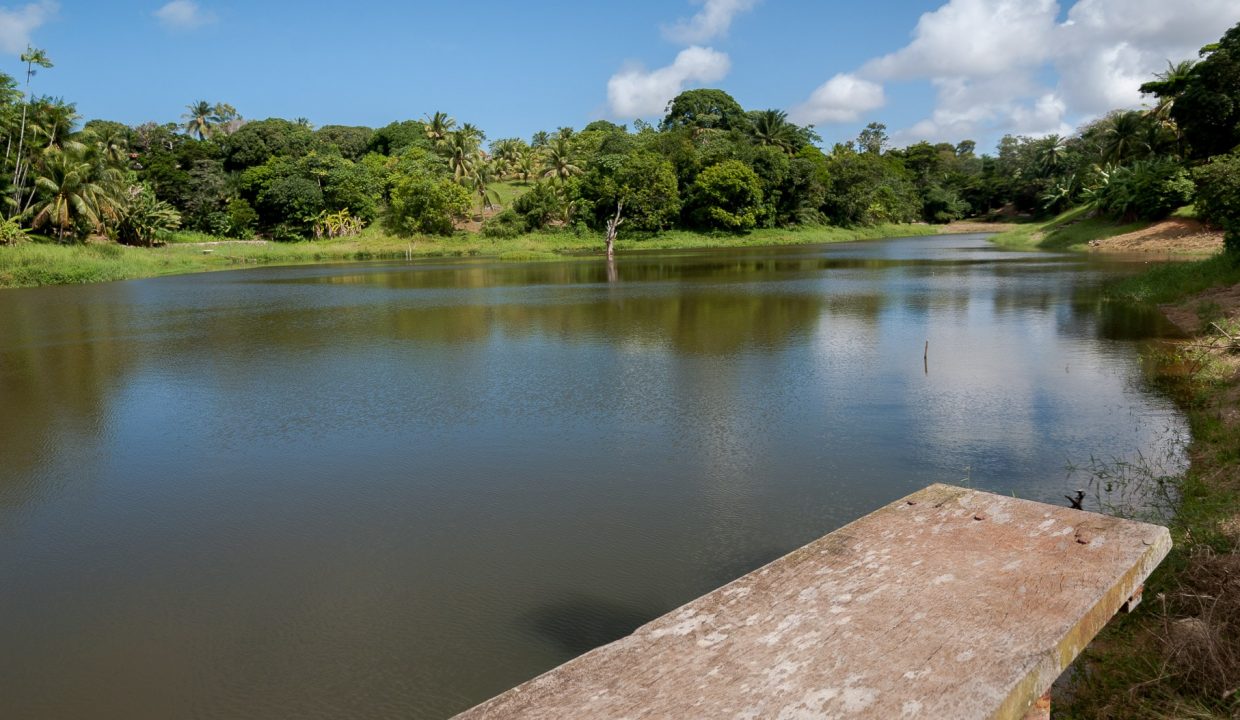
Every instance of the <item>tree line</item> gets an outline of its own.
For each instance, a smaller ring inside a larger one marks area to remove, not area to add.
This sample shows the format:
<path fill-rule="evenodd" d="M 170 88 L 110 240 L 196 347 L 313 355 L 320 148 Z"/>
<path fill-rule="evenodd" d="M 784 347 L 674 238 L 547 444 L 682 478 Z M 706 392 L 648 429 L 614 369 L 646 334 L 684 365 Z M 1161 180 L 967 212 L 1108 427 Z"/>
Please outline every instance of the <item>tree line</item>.
<path fill-rule="evenodd" d="M 1225 227 L 1230 250 L 1240 245 L 1240 24 L 1201 52 L 1200 60 L 1172 64 L 1140 89 L 1154 101 L 1149 109 L 1116 111 L 1067 136 L 1004 136 L 993 154 L 977 154 L 974 141 L 892 147 L 884 126 L 873 122 L 854 139 L 824 151 L 813 127 L 797 126 L 781 110 L 748 110 L 717 88 L 685 91 L 672 100 L 658 125 L 637 121 L 632 128 L 608 122 L 489 141 L 482 129 L 439 112 L 377 128 L 331 125 L 315 128 L 306 118 L 247 121 L 227 103 L 200 101 L 188 105 L 180 123 L 129 125 L 103 120 L 81 121 L 72 103 L 31 93 L 37 72 L 54 67 L 46 52 L 32 48 L 20 57 L 26 68 L 22 81 L 0 73 L 0 127 L 6 150 L 0 189 L 7 204 L 0 243 L 20 241 L 31 231 L 64 243 L 101 235 L 123 243 L 150 245 L 177 228 L 228 237 L 291 240 L 351 235 L 374 223 L 397 235 L 452 234 L 473 217 L 487 236 L 502 237 L 540 231 L 622 231 L 636 237 L 671 229 L 746 233 L 754 228 L 918 222 L 940 223 L 992 214 L 1050 214 L 1086 203 L 1112 218 L 1157 219 L 1194 200 L 1202 217 Z M 527 187 L 501 211 L 495 185 L 506 181 Z"/>

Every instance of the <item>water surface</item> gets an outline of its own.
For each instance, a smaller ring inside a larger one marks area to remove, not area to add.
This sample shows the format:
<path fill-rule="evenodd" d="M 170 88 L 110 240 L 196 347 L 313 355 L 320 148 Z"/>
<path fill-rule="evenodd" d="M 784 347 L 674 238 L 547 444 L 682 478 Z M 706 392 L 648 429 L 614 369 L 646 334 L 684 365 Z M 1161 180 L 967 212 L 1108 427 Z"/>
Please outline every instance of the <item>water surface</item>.
<path fill-rule="evenodd" d="M 950 482 L 1053 501 L 1072 486 L 1064 465 L 1096 457 L 1152 455 L 1185 425 L 1169 401 L 1148 387 L 1139 351 L 1144 341 L 1169 330 L 1155 314 L 1099 301 L 1098 283 L 1135 266 L 1079 256 L 1000 251 L 977 235 L 811 247 L 629 255 L 609 269 L 596 259 L 524 264 L 483 261 L 388 263 L 261 269 L 85 286 L 0 291 L 0 718 L 437 718 L 462 710 L 928 483 Z"/>

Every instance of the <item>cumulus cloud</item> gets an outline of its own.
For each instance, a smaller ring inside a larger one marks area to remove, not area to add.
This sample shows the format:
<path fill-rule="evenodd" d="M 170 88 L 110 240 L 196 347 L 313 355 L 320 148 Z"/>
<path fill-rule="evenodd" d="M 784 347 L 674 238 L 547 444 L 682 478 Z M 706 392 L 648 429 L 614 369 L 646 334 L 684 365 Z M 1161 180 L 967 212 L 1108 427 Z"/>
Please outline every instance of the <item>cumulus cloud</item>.
<path fill-rule="evenodd" d="M 928 80 L 936 92 L 936 106 L 927 118 L 893 134 L 897 141 L 993 138 L 1005 133 L 1036 135 L 1070 132 L 1073 126 L 1115 108 L 1140 105 L 1139 85 L 1166 67 L 1167 61 L 1194 58 L 1200 46 L 1213 41 L 1240 19 L 1240 3 L 1230 0 L 1077 0 L 1064 14 L 1057 0 L 950 0 L 937 9 L 921 16 L 906 47 L 868 61 L 853 75 L 867 82 Z M 857 119 L 847 112 L 821 114 L 819 122 L 845 122 Z M 823 85 L 802 107 L 810 107 L 825 90 Z"/>
<path fill-rule="evenodd" d="M 1068 12 L 1066 21 L 1055 29 L 1063 51 L 1055 53 L 1054 64 L 1059 76 L 1059 91 L 1073 110 L 1083 115 L 1096 115 L 1116 107 L 1132 107 L 1142 102 L 1137 88 L 1156 72 L 1165 70 L 1167 61 L 1196 58 L 1201 45 L 1215 41 L 1229 27 L 1240 20 L 1240 4 L 1230 0 L 1186 0 L 1175 3 L 1163 3 L 1152 0 L 1079 0 Z"/>
<path fill-rule="evenodd" d="M 702 9 L 691 18 L 683 19 L 672 25 L 663 27 L 663 34 L 667 39 L 684 44 L 696 44 L 706 42 L 714 38 L 726 35 L 735 16 L 751 9 L 756 5 L 758 0 L 696 0 L 704 5 Z"/>
<path fill-rule="evenodd" d="M 215 18 L 214 14 L 201 8 L 194 0 L 171 0 L 153 13 L 164 26 L 173 29 L 193 29 L 214 22 Z"/>
<path fill-rule="evenodd" d="M 914 31 L 912 42 L 900 50 L 867 63 L 861 71 L 865 75 L 885 79 L 906 79 L 922 77 L 997 75 L 1041 61 L 1054 49 L 1051 36 L 1058 8 L 1055 0 L 953 0 L 937 10 L 922 15 Z"/>
<path fill-rule="evenodd" d="M 51 0 L 42 0 L 39 2 L 31 3 L 15 9 L 0 8 L 0 50 L 13 54 L 24 52 L 30 42 L 32 32 L 53 17 L 58 9 L 58 4 Z"/>
<path fill-rule="evenodd" d="M 652 71 L 635 66 L 618 72 L 609 79 L 607 91 L 609 107 L 614 116 L 624 118 L 643 117 L 662 113 L 668 102 L 683 90 L 689 83 L 712 83 L 723 79 L 730 69 L 730 60 L 727 55 L 709 48 L 691 46 L 678 54 L 672 64 Z"/>
<path fill-rule="evenodd" d="M 851 74 L 842 73 L 834 76 L 814 91 L 806 102 L 796 107 L 791 111 L 790 116 L 795 123 L 808 124 L 851 122 L 859 120 L 862 114 L 876 109 L 885 105 L 885 94 L 882 86 L 874 82 L 868 81 Z"/>

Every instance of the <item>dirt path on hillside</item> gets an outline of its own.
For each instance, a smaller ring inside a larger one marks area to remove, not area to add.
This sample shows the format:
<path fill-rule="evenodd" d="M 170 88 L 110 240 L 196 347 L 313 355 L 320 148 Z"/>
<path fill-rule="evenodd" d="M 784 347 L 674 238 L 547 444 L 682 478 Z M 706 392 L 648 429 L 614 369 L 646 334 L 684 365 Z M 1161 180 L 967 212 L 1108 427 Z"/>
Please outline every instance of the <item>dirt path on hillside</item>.
<path fill-rule="evenodd" d="M 1173 218 L 1152 225 L 1144 229 L 1103 239 L 1090 241 L 1090 250 L 1104 252 L 1144 252 L 1170 254 L 1212 254 L 1221 250 L 1223 246 L 1223 233 L 1207 227 L 1195 219 Z"/>

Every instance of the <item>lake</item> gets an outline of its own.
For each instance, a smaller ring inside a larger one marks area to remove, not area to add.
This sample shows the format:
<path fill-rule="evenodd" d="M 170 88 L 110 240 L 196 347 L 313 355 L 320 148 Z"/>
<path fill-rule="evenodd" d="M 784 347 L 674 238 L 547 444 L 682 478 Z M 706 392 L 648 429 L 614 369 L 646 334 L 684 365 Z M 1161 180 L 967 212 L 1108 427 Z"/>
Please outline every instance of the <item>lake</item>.
<path fill-rule="evenodd" d="M 258 269 L 83 286 L 0 291 L 0 718 L 436 718 L 451 715 L 571 658 L 917 488 L 943 481 L 1055 502 L 1084 482 L 1066 469 L 1097 459 L 1173 456 L 1187 429 L 1171 401 L 1151 385 L 1143 347 L 1172 330 L 1156 312 L 1101 301 L 1099 284 L 1141 265 L 1116 259 L 999 250 L 980 236 L 944 236 L 824 246 L 623 255 L 611 269 L 598 257 L 523 264 L 476 259 Z"/>

